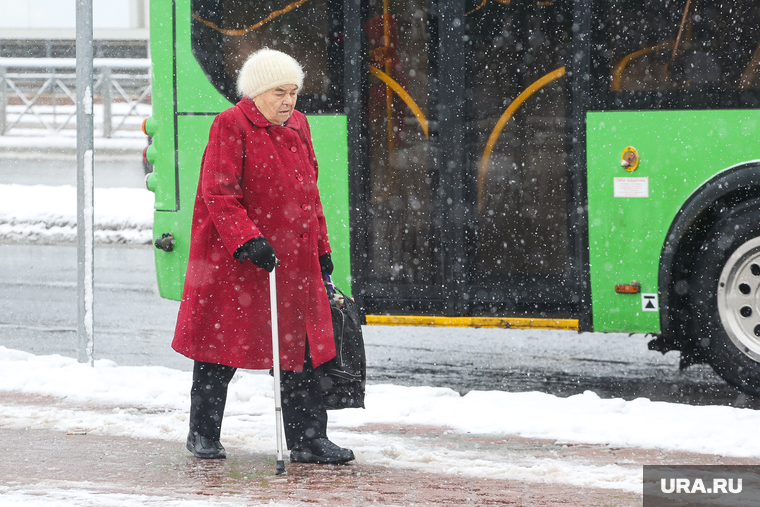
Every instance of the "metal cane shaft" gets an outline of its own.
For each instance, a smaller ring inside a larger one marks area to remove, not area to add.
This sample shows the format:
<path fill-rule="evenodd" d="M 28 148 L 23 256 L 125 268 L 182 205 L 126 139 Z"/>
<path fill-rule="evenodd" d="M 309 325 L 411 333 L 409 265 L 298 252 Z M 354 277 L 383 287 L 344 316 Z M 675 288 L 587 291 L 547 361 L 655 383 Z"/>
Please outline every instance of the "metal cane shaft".
<path fill-rule="evenodd" d="M 277 475 L 284 473 L 283 449 L 282 436 L 283 432 L 282 427 L 281 383 L 280 366 L 279 341 L 277 305 L 276 280 L 275 268 L 269 273 L 270 289 L 270 298 L 273 356 L 274 393 L 275 403 L 276 434 L 277 454 Z"/>

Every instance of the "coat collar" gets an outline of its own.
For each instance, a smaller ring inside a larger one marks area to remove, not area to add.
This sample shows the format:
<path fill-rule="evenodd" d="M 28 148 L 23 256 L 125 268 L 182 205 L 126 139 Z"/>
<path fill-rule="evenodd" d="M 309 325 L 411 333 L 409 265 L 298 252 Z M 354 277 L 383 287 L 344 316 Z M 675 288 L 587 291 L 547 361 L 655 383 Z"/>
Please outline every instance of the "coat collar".
<path fill-rule="evenodd" d="M 247 118 L 256 126 L 262 128 L 277 126 L 268 121 L 264 116 L 257 108 L 252 100 L 248 97 L 244 97 L 237 103 L 236 107 L 240 108 Z M 290 118 L 286 121 L 285 126 L 297 130 L 301 128 L 301 123 L 300 119 L 301 113 L 294 111 Z"/>

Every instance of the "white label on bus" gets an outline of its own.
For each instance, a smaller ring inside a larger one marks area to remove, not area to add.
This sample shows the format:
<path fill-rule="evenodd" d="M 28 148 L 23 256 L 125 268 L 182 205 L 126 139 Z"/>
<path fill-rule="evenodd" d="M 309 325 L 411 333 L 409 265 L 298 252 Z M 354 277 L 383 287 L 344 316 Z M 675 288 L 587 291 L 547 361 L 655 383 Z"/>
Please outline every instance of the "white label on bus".
<path fill-rule="evenodd" d="M 642 301 L 642 311 L 659 311 L 658 298 L 658 294 L 654 293 L 641 293 Z"/>
<path fill-rule="evenodd" d="M 649 192 L 648 177 L 614 177 L 614 198 L 649 198 Z"/>

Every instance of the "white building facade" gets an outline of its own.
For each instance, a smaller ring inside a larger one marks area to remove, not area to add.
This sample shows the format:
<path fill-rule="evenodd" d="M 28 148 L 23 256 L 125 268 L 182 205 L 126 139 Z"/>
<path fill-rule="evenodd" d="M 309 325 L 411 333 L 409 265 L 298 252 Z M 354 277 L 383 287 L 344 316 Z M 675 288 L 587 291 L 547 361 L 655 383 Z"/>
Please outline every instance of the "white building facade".
<path fill-rule="evenodd" d="M 75 39 L 76 17 L 76 0 L 0 0 L 0 39 L 24 40 L 71 39 Z M 149 23 L 149 0 L 93 0 L 93 22 L 95 39 L 123 40 L 147 40 Z"/>

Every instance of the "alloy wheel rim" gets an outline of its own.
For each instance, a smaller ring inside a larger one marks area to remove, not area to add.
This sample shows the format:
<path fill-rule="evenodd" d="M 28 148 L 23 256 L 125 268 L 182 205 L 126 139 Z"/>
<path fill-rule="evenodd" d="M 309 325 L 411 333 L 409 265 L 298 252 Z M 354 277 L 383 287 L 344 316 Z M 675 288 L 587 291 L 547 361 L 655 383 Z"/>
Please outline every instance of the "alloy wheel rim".
<path fill-rule="evenodd" d="M 721 323 L 727 334 L 735 346 L 743 353 L 755 361 L 760 361 L 760 236 L 744 243 L 731 255 L 723 269 L 718 283 L 717 302 Z"/>

